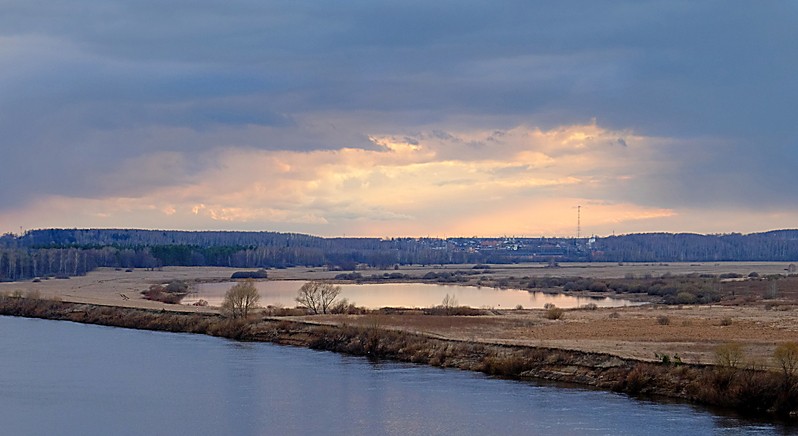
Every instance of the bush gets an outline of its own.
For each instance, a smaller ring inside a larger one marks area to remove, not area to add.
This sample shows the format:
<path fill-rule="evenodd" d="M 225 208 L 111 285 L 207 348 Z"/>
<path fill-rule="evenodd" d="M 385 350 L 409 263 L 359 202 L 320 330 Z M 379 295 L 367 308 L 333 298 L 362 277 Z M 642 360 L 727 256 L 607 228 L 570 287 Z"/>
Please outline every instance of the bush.
<path fill-rule="evenodd" d="M 558 320 L 563 318 L 565 310 L 552 305 L 545 311 L 544 316 L 545 318 L 551 320 Z"/>
<path fill-rule="evenodd" d="M 483 360 L 481 370 L 488 374 L 502 376 L 516 376 L 522 372 L 527 368 L 527 363 L 525 359 L 520 356 L 512 355 L 508 355 L 506 356 L 488 356 Z"/>
<path fill-rule="evenodd" d="M 742 275 L 738 273 L 723 273 L 718 276 L 721 279 L 727 279 L 742 278 Z"/>
<path fill-rule="evenodd" d="M 175 294 L 180 293 L 184 293 L 188 291 L 188 284 L 183 281 L 179 280 L 172 280 L 165 288 L 166 292 Z"/>
<path fill-rule="evenodd" d="M 345 297 L 339 301 L 335 303 L 330 307 L 329 312 L 333 314 L 362 314 L 367 313 L 367 309 L 362 307 L 357 307 L 354 303 L 350 303 Z"/>
<path fill-rule="evenodd" d="M 235 272 L 231 275 L 231 279 L 235 280 L 238 279 L 264 279 L 268 278 L 268 272 L 264 269 L 260 269 L 256 271 L 241 271 Z"/>
<path fill-rule="evenodd" d="M 657 323 L 660 325 L 669 325 L 670 323 L 670 319 L 668 316 L 664 315 L 660 315 L 658 316 L 657 317 Z"/>
<path fill-rule="evenodd" d="M 426 315 L 447 316 L 479 316 L 484 314 L 483 310 L 469 307 L 467 306 L 454 306 L 446 307 L 439 305 L 434 307 L 423 309 L 423 313 Z"/>
<path fill-rule="evenodd" d="M 168 304 L 178 304 L 186 294 L 186 292 L 172 292 L 168 291 L 168 286 L 166 287 L 156 284 L 152 284 L 149 289 L 141 292 L 144 298 L 148 300 L 162 302 Z M 173 289 L 183 289 L 178 285 L 173 285 L 170 283 Z"/>
<path fill-rule="evenodd" d="M 214 336 L 223 337 L 231 339 L 240 340 L 250 333 L 250 324 L 244 320 L 239 318 L 231 318 L 215 322 L 208 327 L 208 334 Z"/>
<path fill-rule="evenodd" d="M 659 373 L 654 366 L 642 363 L 636 365 L 627 375 L 625 381 L 625 391 L 630 394 L 634 395 L 639 394 L 644 394 L 654 387 L 656 380 L 659 376 Z"/>
<path fill-rule="evenodd" d="M 784 378 L 785 386 L 791 388 L 795 381 L 795 377 L 798 372 L 798 343 L 794 342 L 788 342 L 780 345 L 775 349 L 774 358 L 779 366 L 782 370 Z"/>
<path fill-rule="evenodd" d="M 722 318 L 720 321 L 720 326 L 729 326 L 733 324 L 732 318 L 727 316 L 727 317 Z"/>
<path fill-rule="evenodd" d="M 345 273 L 339 274 L 334 277 L 335 280 L 346 280 L 357 281 L 362 279 L 363 277 L 360 273 L 354 272 L 352 273 Z"/>
<path fill-rule="evenodd" d="M 676 304 L 693 304 L 697 301 L 697 297 L 693 293 L 684 291 L 683 292 L 679 292 L 676 296 L 675 300 Z"/>
<path fill-rule="evenodd" d="M 732 342 L 730 343 L 721 344 L 715 347 L 715 362 L 718 366 L 735 369 L 739 367 L 742 362 L 744 356 L 743 347 L 738 343 Z"/>

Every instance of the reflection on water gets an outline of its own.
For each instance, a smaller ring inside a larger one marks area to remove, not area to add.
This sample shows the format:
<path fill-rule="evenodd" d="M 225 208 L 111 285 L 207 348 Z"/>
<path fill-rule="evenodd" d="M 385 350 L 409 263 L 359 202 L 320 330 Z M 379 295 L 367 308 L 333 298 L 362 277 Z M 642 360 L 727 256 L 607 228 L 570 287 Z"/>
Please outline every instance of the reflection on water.
<path fill-rule="evenodd" d="M 615 307 L 637 304 L 621 299 L 578 297 L 560 294 L 550 294 L 508 289 L 504 290 L 484 287 L 446 285 L 415 283 L 382 283 L 378 284 L 343 284 L 341 296 L 358 305 L 369 308 L 392 307 L 411 307 L 422 308 L 440 305 L 446 295 L 454 295 L 458 304 L 478 308 L 514 308 L 519 305 L 526 309 L 543 308 L 545 304 L 550 303 L 562 308 L 573 308 L 592 303 L 600 307 Z M 298 290 L 305 282 L 301 281 L 260 281 L 255 283 L 261 296 L 260 304 L 288 307 L 296 306 L 295 298 Z M 201 299 L 208 301 L 211 306 L 220 306 L 224 295 L 234 282 L 199 284 L 195 293 L 183 300 L 184 304 L 191 304 Z"/>
<path fill-rule="evenodd" d="M 0 377 L 0 410 L 3 434 L 113 435 L 172 434 L 211 435 L 378 435 L 525 435 L 576 435 L 787 434 L 793 429 L 714 415 L 704 409 L 678 404 L 664 404 L 633 400 L 623 395 L 583 389 L 563 388 L 492 379 L 481 374 L 388 362 L 375 364 L 361 358 L 260 343 L 241 343 L 205 336 L 141 331 L 54 321 L 0 317 L 0 347 L 3 351 Z"/>

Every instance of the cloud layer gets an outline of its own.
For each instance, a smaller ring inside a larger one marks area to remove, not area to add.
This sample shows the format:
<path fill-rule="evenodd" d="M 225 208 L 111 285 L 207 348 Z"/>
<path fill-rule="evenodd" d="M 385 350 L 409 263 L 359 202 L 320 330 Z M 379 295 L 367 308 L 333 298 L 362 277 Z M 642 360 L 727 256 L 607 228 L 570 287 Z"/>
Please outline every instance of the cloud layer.
<path fill-rule="evenodd" d="M 798 7 L 790 3 L 666 2 L 405 2 L 389 5 L 366 2 L 177 2 L 53 1 L 42 4 L 12 0 L 0 6 L 0 184 L 0 232 L 43 226 L 260 229 L 355 235 L 575 234 L 575 205 L 583 205 L 585 231 L 596 233 L 644 231 L 751 231 L 795 226 L 797 126 L 791 118 L 798 91 L 794 77 L 798 61 L 794 20 Z"/>

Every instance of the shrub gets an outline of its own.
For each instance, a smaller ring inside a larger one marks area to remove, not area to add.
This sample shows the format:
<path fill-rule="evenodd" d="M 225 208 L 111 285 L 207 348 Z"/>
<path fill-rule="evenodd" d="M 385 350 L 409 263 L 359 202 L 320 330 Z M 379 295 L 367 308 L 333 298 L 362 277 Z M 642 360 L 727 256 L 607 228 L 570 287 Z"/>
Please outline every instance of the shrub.
<path fill-rule="evenodd" d="M 339 274 L 334 277 L 335 280 L 350 280 L 355 281 L 360 280 L 364 277 L 359 273 L 355 272 L 351 273 L 345 273 Z"/>
<path fill-rule="evenodd" d="M 367 309 L 361 307 L 357 307 L 354 303 L 350 303 L 347 298 L 343 298 L 343 299 L 335 303 L 330 307 L 329 312 L 333 314 L 362 314 L 367 312 Z"/>
<path fill-rule="evenodd" d="M 183 293 L 187 292 L 188 288 L 188 284 L 183 281 L 179 280 L 173 280 L 166 286 L 165 291 L 171 293 Z"/>
<path fill-rule="evenodd" d="M 235 272 L 231 275 L 231 279 L 235 280 L 238 279 L 264 279 L 268 278 L 268 272 L 264 269 L 260 269 L 256 271 L 241 271 Z"/>
<path fill-rule="evenodd" d="M 625 381 L 625 391 L 631 395 L 646 393 L 653 387 L 658 376 L 658 371 L 651 365 L 641 363 L 635 366 L 627 375 Z"/>
<path fill-rule="evenodd" d="M 152 284 L 149 289 L 141 292 L 141 293 L 145 299 L 149 300 L 162 302 L 168 304 L 178 304 L 186 294 L 185 292 L 172 292 L 168 291 L 168 287 L 156 284 Z M 173 289 L 180 289 L 179 285 L 173 285 Z"/>
<path fill-rule="evenodd" d="M 441 305 L 435 306 L 435 307 L 423 309 L 423 313 L 426 315 L 445 316 L 479 316 L 485 313 L 483 310 L 469 307 L 470 306 L 463 306 L 445 307 Z M 379 310 L 382 311 L 387 308 L 384 308 Z"/>
<path fill-rule="evenodd" d="M 544 316 L 545 318 L 551 320 L 558 320 L 563 318 L 565 310 L 552 305 L 545 311 Z"/>
<path fill-rule="evenodd" d="M 754 371 L 749 369 L 740 372 L 736 385 L 732 392 L 737 409 L 748 413 L 755 411 L 760 413 L 768 410 L 777 400 L 778 386 L 771 374 L 761 371 Z"/>
<path fill-rule="evenodd" d="M 664 315 L 660 315 L 658 316 L 657 317 L 657 323 L 660 325 L 669 325 L 670 323 L 670 319 L 668 316 Z"/>
<path fill-rule="evenodd" d="M 522 372 L 527 368 L 527 363 L 523 357 L 515 355 L 507 355 L 503 356 L 488 356 L 483 359 L 481 370 L 487 374 L 503 376 L 516 376 Z"/>
<path fill-rule="evenodd" d="M 718 366 L 735 369 L 738 368 L 742 361 L 744 356 L 743 347 L 738 343 L 732 342 L 730 343 L 721 344 L 715 347 L 715 362 Z"/>
<path fill-rule="evenodd" d="M 774 358 L 781 369 L 783 373 L 785 386 L 790 387 L 794 384 L 796 374 L 798 371 L 798 343 L 794 342 L 789 342 L 779 345 L 774 352 Z"/>
<path fill-rule="evenodd" d="M 718 276 L 720 279 L 741 278 L 742 278 L 742 275 L 738 273 L 723 273 Z"/>
<path fill-rule="evenodd" d="M 239 340 L 245 337 L 250 331 L 250 324 L 240 318 L 230 318 L 215 322 L 209 326 L 208 331 L 210 335 L 232 339 Z"/>
<path fill-rule="evenodd" d="M 671 364 L 671 358 L 669 354 L 663 353 L 664 354 L 655 353 L 655 358 L 660 361 L 663 365 L 667 366 Z"/>
<path fill-rule="evenodd" d="M 720 321 L 720 325 L 723 326 L 729 326 L 733 324 L 732 318 L 727 316 L 727 317 L 722 318 Z"/>
<path fill-rule="evenodd" d="M 697 301 L 697 297 L 693 293 L 684 291 L 683 292 L 679 292 L 676 296 L 675 300 L 676 304 L 693 304 Z"/>

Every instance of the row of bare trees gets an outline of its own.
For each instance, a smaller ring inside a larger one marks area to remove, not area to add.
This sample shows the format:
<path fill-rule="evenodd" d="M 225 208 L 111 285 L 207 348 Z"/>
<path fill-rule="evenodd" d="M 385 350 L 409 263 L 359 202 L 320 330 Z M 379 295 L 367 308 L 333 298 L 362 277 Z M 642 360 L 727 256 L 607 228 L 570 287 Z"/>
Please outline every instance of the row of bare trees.
<path fill-rule="evenodd" d="M 316 314 L 324 314 L 328 313 L 341 292 L 340 286 L 318 281 L 311 281 L 306 283 L 299 289 L 295 301 Z M 223 300 L 222 309 L 226 314 L 234 318 L 246 318 L 252 310 L 258 307 L 260 297 L 253 280 L 249 279 L 236 284 L 227 291 Z"/>

